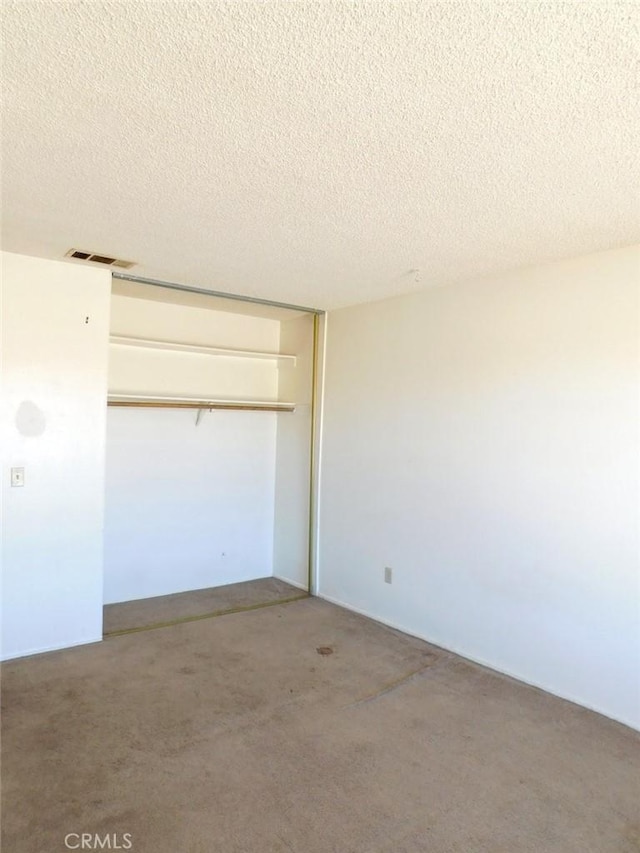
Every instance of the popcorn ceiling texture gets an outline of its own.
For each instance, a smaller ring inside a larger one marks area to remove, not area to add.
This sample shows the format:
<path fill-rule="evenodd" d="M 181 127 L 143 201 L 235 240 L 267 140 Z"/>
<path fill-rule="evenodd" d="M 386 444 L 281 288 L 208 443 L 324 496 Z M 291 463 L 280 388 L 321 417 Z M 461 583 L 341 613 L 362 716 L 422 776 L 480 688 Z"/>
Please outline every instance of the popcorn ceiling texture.
<path fill-rule="evenodd" d="M 432 3 L 146 2 L 34 3 L 4 3 L 3 226 L 5 250 L 58 258 L 73 246 L 140 262 L 134 273 L 235 293 L 324 308 L 372 300 L 474 276 L 636 242 L 640 238 L 637 98 L 633 97 L 640 11 L 637 3 L 597 2 Z"/>

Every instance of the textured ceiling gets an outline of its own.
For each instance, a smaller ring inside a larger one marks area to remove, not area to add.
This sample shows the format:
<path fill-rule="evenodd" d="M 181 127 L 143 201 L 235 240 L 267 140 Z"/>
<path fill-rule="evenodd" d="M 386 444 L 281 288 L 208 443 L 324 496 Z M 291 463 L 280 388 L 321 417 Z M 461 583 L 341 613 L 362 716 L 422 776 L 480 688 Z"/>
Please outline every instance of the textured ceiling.
<path fill-rule="evenodd" d="M 614 2 L 319 2 L 23 2 L 4 2 L 3 243 L 6 250 L 60 258 L 71 246 L 138 261 L 132 273 L 240 294 L 324 308 L 366 301 L 474 276 L 639 241 L 638 101 L 633 97 L 640 5 Z"/>

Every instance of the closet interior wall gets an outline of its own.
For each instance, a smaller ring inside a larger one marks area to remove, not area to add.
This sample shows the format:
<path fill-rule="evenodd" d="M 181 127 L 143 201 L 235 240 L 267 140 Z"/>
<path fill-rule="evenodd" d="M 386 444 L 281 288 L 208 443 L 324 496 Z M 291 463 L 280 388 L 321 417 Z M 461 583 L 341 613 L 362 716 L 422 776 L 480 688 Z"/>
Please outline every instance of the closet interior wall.
<path fill-rule="evenodd" d="M 309 590 L 309 574 L 311 462 L 310 446 L 312 433 L 313 400 L 314 316 L 307 313 L 291 319 L 282 321 L 280 327 L 280 345 L 283 351 L 296 353 L 296 364 L 284 363 L 279 370 L 279 398 L 285 400 L 296 400 L 296 407 L 294 413 L 277 415 L 275 506 L 274 541 L 273 557 L 274 575 L 295 586 Z"/>
<path fill-rule="evenodd" d="M 104 600 L 107 604 L 223 585 L 275 575 L 307 589 L 313 358 L 313 314 L 240 302 L 127 282 L 114 281 L 111 305 L 106 471 Z M 205 402 L 248 408 L 222 410 L 205 406 Z M 249 407 L 281 407 L 294 402 L 283 411 L 253 410 Z M 195 408 L 172 408 L 175 402 Z"/>

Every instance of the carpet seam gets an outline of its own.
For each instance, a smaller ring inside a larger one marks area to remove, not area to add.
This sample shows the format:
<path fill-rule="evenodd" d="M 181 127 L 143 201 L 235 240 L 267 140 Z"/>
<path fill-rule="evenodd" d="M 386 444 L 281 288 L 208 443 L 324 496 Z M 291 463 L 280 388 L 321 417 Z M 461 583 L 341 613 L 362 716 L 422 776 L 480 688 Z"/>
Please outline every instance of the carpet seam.
<path fill-rule="evenodd" d="M 351 708 L 372 702 L 394 691 L 400 687 L 410 682 L 426 671 L 432 669 L 437 668 L 446 661 L 434 661 L 433 663 L 429 663 L 414 670 L 388 684 L 373 694 L 364 697 L 346 705 L 345 708 Z"/>

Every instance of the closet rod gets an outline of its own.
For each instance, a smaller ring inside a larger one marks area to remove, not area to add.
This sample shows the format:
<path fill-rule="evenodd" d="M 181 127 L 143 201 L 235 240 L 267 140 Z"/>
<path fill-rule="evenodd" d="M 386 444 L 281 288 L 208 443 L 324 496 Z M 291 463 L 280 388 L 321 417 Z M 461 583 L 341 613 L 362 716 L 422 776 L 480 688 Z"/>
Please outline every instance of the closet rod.
<path fill-rule="evenodd" d="M 111 407 L 169 408 L 188 409 L 223 410 L 254 411 L 281 412 L 293 412 L 296 406 L 292 405 L 260 405 L 237 403 L 219 403 L 202 401 L 192 402 L 141 401 L 111 400 L 106 404 Z"/>

